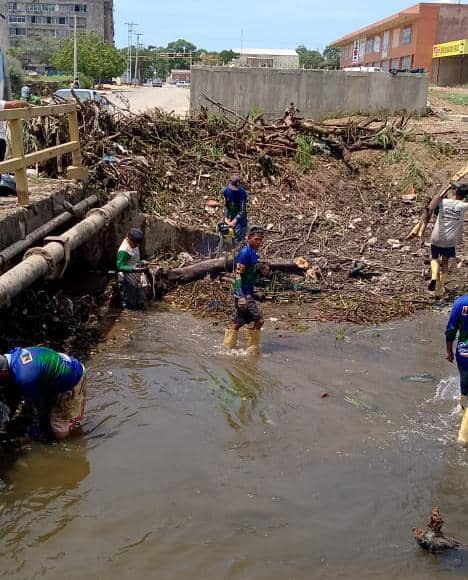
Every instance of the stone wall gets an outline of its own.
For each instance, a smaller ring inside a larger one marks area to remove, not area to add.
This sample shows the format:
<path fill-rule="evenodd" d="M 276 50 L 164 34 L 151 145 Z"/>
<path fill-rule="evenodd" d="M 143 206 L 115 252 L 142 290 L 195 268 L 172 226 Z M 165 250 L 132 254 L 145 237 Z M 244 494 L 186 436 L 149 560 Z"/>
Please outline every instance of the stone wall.
<path fill-rule="evenodd" d="M 292 101 L 304 116 L 318 117 L 336 113 L 355 113 L 359 112 L 372 113 L 383 111 L 392 113 L 401 111 L 422 112 L 427 104 L 428 86 L 428 79 L 426 75 L 403 74 L 395 76 L 382 72 L 373 73 L 315 70 L 234 69 L 236 68 L 198 66 L 192 68 L 191 91 L 191 111 L 195 112 L 203 105 L 212 110 L 218 109 L 206 100 L 203 94 L 244 116 L 253 109 L 263 111 L 266 118 L 279 118 Z"/>

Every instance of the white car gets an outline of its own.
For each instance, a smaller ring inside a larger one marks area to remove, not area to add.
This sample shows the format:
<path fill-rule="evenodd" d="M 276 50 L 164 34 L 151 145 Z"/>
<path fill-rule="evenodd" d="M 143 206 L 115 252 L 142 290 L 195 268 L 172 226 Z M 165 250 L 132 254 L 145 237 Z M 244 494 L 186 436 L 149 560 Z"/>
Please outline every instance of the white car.
<path fill-rule="evenodd" d="M 190 82 L 181 80 L 182 81 L 177 81 L 176 84 L 177 87 L 190 87 Z"/>
<path fill-rule="evenodd" d="M 80 101 L 86 101 L 91 100 L 100 103 L 103 108 L 108 109 L 111 104 L 107 98 L 102 94 L 95 90 L 91 89 L 73 89 L 73 93 L 77 96 L 75 97 Z M 74 100 L 71 89 L 58 89 L 53 95 L 53 97 L 57 97 L 64 100 Z"/>

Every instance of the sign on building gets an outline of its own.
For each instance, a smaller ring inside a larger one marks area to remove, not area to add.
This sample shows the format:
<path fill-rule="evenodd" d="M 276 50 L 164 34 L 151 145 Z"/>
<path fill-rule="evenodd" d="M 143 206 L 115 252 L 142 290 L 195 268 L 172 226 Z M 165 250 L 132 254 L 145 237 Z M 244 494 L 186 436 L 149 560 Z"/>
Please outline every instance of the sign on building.
<path fill-rule="evenodd" d="M 433 50 L 433 58 L 440 58 L 447 57 L 464 55 L 468 54 L 468 39 L 464 39 L 455 41 L 434 45 Z"/>

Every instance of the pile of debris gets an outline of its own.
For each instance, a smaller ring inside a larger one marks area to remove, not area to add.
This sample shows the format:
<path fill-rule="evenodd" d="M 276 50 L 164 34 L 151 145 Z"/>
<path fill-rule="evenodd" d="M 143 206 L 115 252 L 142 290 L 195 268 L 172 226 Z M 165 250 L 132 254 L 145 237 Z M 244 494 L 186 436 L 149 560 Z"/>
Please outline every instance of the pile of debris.
<path fill-rule="evenodd" d="M 142 194 L 142 209 L 148 213 L 169 218 L 180 224 L 189 224 L 207 232 L 214 232 L 222 216 L 222 191 L 231 175 L 238 174 L 249 191 L 249 222 L 261 224 L 268 233 L 261 253 L 266 259 L 290 259 L 305 256 L 316 274 L 322 299 L 318 305 L 316 292 L 306 297 L 295 289 L 283 290 L 272 297 L 274 301 L 309 301 L 323 319 L 377 322 L 407 314 L 433 302 L 426 289 L 428 248 L 405 242 L 405 237 L 417 220 L 429 194 L 448 180 L 463 160 L 463 152 L 440 142 L 406 117 L 388 118 L 357 116 L 321 121 L 302 119 L 292 105 L 277 122 L 266 122 L 259 114 L 241 118 L 232 111 L 223 110 L 221 115 L 209 116 L 205 110 L 196 118 L 181 119 L 157 110 L 137 115 L 123 109 L 104 109 L 94 102 L 79 103 L 83 156 L 90 169 L 91 183 L 100 189 L 138 189 Z M 44 124 L 31 123 L 29 127 L 29 148 L 55 145 L 66 133 L 66 122 L 51 118 Z M 201 296 L 207 303 L 218 304 L 219 285 L 207 283 L 208 295 L 203 289 L 203 281 L 194 286 L 175 291 L 173 303 L 193 304 L 193 310 L 200 309 Z M 56 174 L 67 165 L 66 157 L 60 167 L 43 167 L 47 175 Z M 451 292 L 458 292 L 458 287 L 452 283 Z"/>

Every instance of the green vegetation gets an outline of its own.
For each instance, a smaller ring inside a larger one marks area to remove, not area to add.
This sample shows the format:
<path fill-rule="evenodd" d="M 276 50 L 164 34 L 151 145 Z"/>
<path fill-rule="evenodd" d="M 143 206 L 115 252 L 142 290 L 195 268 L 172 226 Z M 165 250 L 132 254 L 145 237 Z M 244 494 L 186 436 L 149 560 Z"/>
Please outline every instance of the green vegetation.
<path fill-rule="evenodd" d="M 21 62 L 16 58 L 8 54 L 6 58 L 9 79 L 10 77 L 11 89 L 14 96 L 19 97 L 21 92 L 21 87 L 23 86 L 24 78 L 24 74 Z"/>
<path fill-rule="evenodd" d="M 95 80 L 106 78 L 121 76 L 125 71 L 127 64 L 125 55 L 119 50 L 109 43 L 103 41 L 97 33 L 91 32 L 87 32 L 78 35 L 78 70 L 83 74 Z M 59 45 L 53 57 L 53 63 L 56 69 L 69 73 L 73 73 L 73 39 L 64 39 Z"/>
<path fill-rule="evenodd" d="M 295 161 L 298 166 L 307 169 L 313 169 L 316 163 L 313 157 L 317 150 L 317 145 L 313 137 L 308 135 L 303 135 L 301 134 L 296 137 L 297 151 L 295 155 Z"/>
<path fill-rule="evenodd" d="M 324 68 L 339 69 L 340 65 L 340 50 L 338 49 L 327 46 L 323 52 L 323 54 L 317 50 L 310 50 L 304 45 L 300 45 L 296 50 L 299 56 L 299 63 L 301 68 L 310 69 L 317 69 Z"/>
<path fill-rule="evenodd" d="M 453 104 L 458 105 L 468 106 L 468 91 L 466 92 L 453 92 L 448 94 L 446 100 Z"/>

